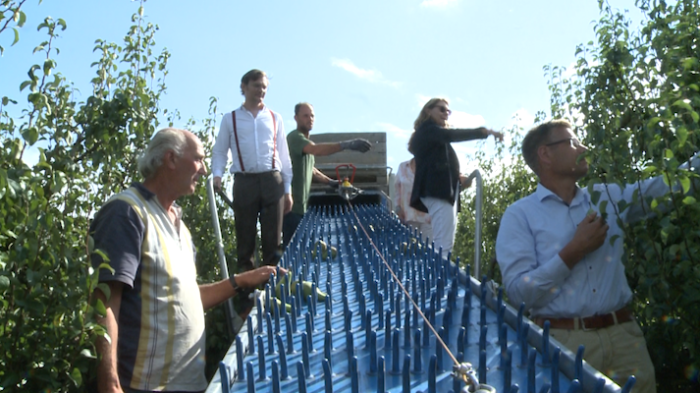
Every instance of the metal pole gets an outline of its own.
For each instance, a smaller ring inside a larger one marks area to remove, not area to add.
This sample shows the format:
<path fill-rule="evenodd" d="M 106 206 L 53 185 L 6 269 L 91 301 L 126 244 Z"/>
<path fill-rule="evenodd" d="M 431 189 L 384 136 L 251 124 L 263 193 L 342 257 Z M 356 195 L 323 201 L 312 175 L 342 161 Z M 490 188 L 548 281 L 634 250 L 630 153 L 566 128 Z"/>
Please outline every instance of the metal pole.
<path fill-rule="evenodd" d="M 213 181 L 212 177 L 209 177 L 206 182 L 206 188 L 208 196 L 210 210 L 212 218 L 215 235 L 215 240 L 222 278 L 227 279 L 229 278 L 228 269 L 222 241 L 220 226 L 215 197 L 215 193 L 213 187 Z M 234 309 L 232 300 L 230 297 L 225 303 L 225 309 L 227 320 L 227 324 L 230 335 L 234 337 L 236 333 L 235 322 L 235 318 L 237 315 Z"/>
<path fill-rule="evenodd" d="M 483 180 L 479 170 L 477 169 L 472 172 L 468 177 L 469 180 L 476 179 L 475 211 L 474 260 L 473 276 L 480 280 L 480 270 L 481 244 L 482 218 Z"/>

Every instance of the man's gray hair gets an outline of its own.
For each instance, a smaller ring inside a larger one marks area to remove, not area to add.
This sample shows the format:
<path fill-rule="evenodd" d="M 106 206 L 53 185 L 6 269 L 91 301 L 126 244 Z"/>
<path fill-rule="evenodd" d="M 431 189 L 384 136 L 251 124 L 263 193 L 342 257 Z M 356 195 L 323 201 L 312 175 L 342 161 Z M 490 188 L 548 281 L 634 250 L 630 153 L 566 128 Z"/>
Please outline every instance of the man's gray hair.
<path fill-rule="evenodd" d="M 144 179 L 149 179 L 154 176 L 156 172 L 163 163 L 163 157 L 167 151 L 173 151 L 179 158 L 183 153 L 188 144 L 187 138 L 183 130 L 172 128 L 165 128 L 158 131 L 153 137 L 142 156 L 138 158 L 138 170 Z"/>

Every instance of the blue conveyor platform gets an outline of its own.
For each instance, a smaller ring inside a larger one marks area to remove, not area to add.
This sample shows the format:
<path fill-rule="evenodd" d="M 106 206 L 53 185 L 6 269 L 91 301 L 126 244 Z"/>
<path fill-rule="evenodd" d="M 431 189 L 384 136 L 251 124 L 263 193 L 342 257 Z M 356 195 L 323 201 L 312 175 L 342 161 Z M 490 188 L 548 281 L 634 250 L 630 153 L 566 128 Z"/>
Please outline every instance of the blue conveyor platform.
<path fill-rule="evenodd" d="M 256 303 L 220 366 L 220 371 L 211 381 L 207 393 L 252 392 L 458 392 L 463 391 L 496 392 L 627 392 L 630 387 L 621 388 L 582 361 L 582 348 L 574 355 L 548 336 L 546 325 L 544 331 L 523 316 L 523 306 L 518 310 L 503 302 L 501 290 L 496 290 L 484 280 L 478 281 L 465 270 L 446 260 L 417 234 L 402 224 L 388 208 L 383 194 L 367 192 L 350 204 L 335 194 L 309 209 L 279 264 L 289 270 L 290 279 L 280 284 L 282 303 L 291 305 L 289 311 L 274 301 L 276 283 L 271 281 L 263 291 L 257 291 Z M 296 294 L 303 292 L 301 281 L 313 286 L 307 296 L 288 295 L 288 286 L 292 281 Z M 454 373 L 455 367 L 469 371 L 471 386 Z M 322 252 L 319 240 L 337 249 L 337 256 Z M 328 295 L 324 300 L 315 296 L 317 288 Z"/>

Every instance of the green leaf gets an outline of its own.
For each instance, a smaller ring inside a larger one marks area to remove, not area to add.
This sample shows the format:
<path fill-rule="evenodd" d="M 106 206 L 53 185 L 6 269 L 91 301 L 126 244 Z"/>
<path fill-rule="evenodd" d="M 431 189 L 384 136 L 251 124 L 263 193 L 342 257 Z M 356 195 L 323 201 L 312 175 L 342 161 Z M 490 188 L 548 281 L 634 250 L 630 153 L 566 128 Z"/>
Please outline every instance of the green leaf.
<path fill-rule="evenodd" d="M 617 204 L 618 206 L 618 210 L 619 212 L 623 212 L 629 205 L 627 201 L 625 199 L 621 199 Z"/>
<path fill-rule="evenodd" d="M 694 122 L 697 123 L 699 120 L 700 122 L 700 115 L 695 111 L 691 111 L 690 114 Z"/>
<path fill-rule="evenodd" d="M 661 118 L 659 117 L 654 117 L 648 121 L 647 124 L 647 128 L 651 128 L 652 130 L 660 121 L 661 123 Z"/>
<path fill-rule="evenodd" d="M 78 368 L 73 368 L 73 369 L 70 374 L 70 379 L 72 380 L 76 387 L 78 387 L 82 386 L 83 381 L 82 380 L 82 374 Z"/>
<path fill-rule="evenodd" d="M 697 58 L 693 57 L 689 57 L 682 60 L 682 65 L 685 70 L 690 70 L 696 66 L 698 62 Z"/>
<path fill-rule="evenodd" d="M 62 27 L 62 30 L 65 30 L 67 27 L 67 25 L 64 19 L 60 18 L 59 18 L 57 22 L 58 25 Z"/>
<path fill-rule="evenodd" d="M 690 189 L 690 183 L 691 185 L 690 179 L 686 176 L 683 177 L 679 179 L 683 190 L 683 193 L 687 193 Z"/>
<path fill-rule="evenodd" d="M 676 100 L 672 105 L 672 106 L 679 107 L 685 109 L 689 111 L 693 111 L 693 109 L 691 105 L 684 99 L 678 99 L 680 100 Z"/>
<path fill-rule="evenodd" d="M 19 27 L 23 27 L 23 26 L 26 21 L 26 14 L 22 11 L 20 11 L 19 14 L 19 18 L 17 22 L 17 26 Z"/>
<path fill-rule="evenodd" d="M 43 67 L 43 71 L 45 75 L 49 76 L 53 67 L 54 69 L 54 61 L 50 59 L 47 59 L 44 63 Z"/>
<path fill-rule="evenodd" d="M 608 200 L 602 200 L 598 206 L 600 214 L 603 219 L 607 219 L 607 208 Z"/>
<path fill-rule="evenodd" d="M 692 205 L 696 203 L 696 199 L 692 196 L 686 196 L 683 200 L 683 204 L 688 205 Z"/>
<path fill-rule="evenodd" d="M 591 201 L 593 205 L 597 205 L 601 195 L 601 192 L 599 191 L 594 191 L 590 194 L 591 196 Z"/>
<path fill-rule="evenodd" d="M 678 137 L 679 147 L 683 147 L 685 144 L 687 140 L 688 136 L 688 131 L 686 127 L 682 126 L 677 129 L 676 133 Z M 692 112 L 693 113 L 697 114 L 698 113 Z"/>
<path fill-rule="evenodd" d="M 9 287 L 10 285 L 10 281 L 8 277 L 4 276 L 0 276 L 0 293 L 4 293 Z"/>
<path fill-rule="evenodd" d="M 19 37 L 20 38 L 18 29 L 14 28 L 13 27 L 14 35 L 14 40 L 11 46 L 13 46 L 19 41 Z"/>
<path fill-rule="evenodd" d="M 105 296 L 106 299 L 109 300 L 111 296 L 111 291 L 108 285 L 104 283 L 100 283 L 97 285 L 97 289 L 101 290 Z"/>
<path fill-rule="evenodd" d="M 643 173 L 648 174 L 654 173 L 657 169 L 657 167 L 653 165 L 650 165 L 643 169 Z"/>
<path fill-rule="evenodd" d="M 38 130 L 34 127 L 29 127 L 22 131 L 22 135 L 25 141 L 31 146 L 35 144 L 38 139 L 39 133 L 38 135 Z"/>
<path fill-rule="evenodd" d="M 95 307 L 94 305 L 95 310 L 99 316 L 104 318 L 107 315 L 106 308 L 102 300 L 98 299 L 95 302 Z"/>
<path fill-rule="evenodd" d="M 615 242 L 615 241 L 621 236 L 616 234 L 616 235 L 611 236 L 611 238 L 609 239 L 609 243 L 612 247 L 613 246 Z"/>
<path fill-rule="evenodd" d="M 674 154 L 672 150 L 667 148 L 667 149 L 664 150 L 664 157 L 668 159 L 670 159 L 674 157 Z"/>

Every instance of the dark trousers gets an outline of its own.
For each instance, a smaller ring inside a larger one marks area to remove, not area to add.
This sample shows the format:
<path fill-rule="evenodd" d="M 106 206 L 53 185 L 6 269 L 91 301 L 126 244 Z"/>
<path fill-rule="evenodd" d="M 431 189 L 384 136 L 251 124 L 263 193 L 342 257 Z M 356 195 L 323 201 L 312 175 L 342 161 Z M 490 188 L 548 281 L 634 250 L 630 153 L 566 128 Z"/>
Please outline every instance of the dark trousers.
<path fill-rule="evenodd" d="M 261 173 L 236 173 L 233 189 L 233 202 L 237 243 L 238 270 L 242 272 L 255 268 L 255 245 L 258 217 L 260 221 L 263 265 L 276 265 L 281 255 L 280 247 L 283 215 L 283 205 L 284 185 L 280 172 L 274 171 Z"/>
<path fill-rule="evenodd" d="M 290 212 L 284 216 L 283 227 L 283 246 L 286 247 L 289 243 L 291 241 L 292 237 L 300 223 L 303 217 L 303 215 L 294 212 Z"/>

